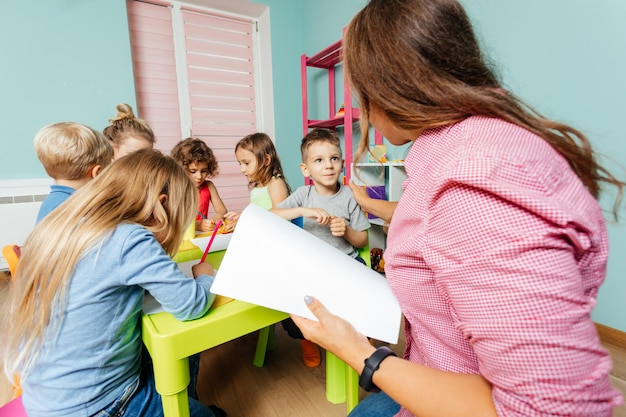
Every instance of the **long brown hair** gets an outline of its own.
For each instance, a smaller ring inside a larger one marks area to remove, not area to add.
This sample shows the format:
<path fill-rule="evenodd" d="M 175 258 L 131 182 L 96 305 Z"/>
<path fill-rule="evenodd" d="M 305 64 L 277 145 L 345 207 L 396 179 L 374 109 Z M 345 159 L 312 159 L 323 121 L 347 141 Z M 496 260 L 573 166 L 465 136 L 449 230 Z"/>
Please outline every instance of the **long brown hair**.
<path fill-rule="evenodd" d="M 291 193 L 290 187 L 286 181 L 280 159 L 271 138 L 265 133 L 257 132 L 259 133 L 250 134 L 242 138 L 237 144 L 235 148 L 235 153 L 239 148 L 244 149 L 252 153 L 255 157 L 257 164 L 257 171 L 251 176 L 249 184 L 250 189 L 260 186 L 267 186 L 273 177 L 283 178 L 287 187 L 289 193 Z M 269 155 L 269 162 L 265 159 Z"/>
<path fill-rule="evenodd" d="M 420 130 L 450 125 L 473 115 L 478 115 L 502 119 L 531 131 L 544 139 L 567 160 L 570 166 L 596 200 L 600 194 L 600 182 L 616 185 L 618 193 L 613 212 L 616 217 L 625 184 L 596 162 L 596 158 L 588 139 L 579 131 L 565 124 L 547 119 L 512 94 L 504 91 L 483 57 L 469 19 L 457 0 L 371 0 L 352 20 L 346 30 L 343 46 L 345 73 L 360 102 L 362 138 L 355 161 L 368 151 L 369 112 L 372 104 L 382 111 L 389 121 L 401 129 Z"/>
<path fill-rule="evenodd" d="M 179 247 L 184 231 L 194 218 L 197 208 L 197 192 L 194 185 L 182 168 L 172 157 L 162 155 L 158 150 L 144 149 L 122 157 L 86 185 L 77 190 L 69 199 L 44 218 L 26 240 L 15 277 L 10 309 L 9 329 L 3 335 L 5 371 L 10 375 L 17 369 L 21 375 L 27 373 L 42 344 L 46 329 L 57 314 L 62 314 L 68 285 L 74 269 L 84 253 L 109 236 L 117 225 L 124 223 L 138 223 L 160 237 L 161 245 L 168 254 L 174 255 Z"/>

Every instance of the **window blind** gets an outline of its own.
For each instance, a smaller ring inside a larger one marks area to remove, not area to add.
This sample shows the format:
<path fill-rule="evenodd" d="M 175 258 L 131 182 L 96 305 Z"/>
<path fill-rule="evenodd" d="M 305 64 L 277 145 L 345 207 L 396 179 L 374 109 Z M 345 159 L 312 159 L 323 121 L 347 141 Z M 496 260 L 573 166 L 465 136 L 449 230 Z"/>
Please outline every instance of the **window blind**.
<path fill-rule="evenodd" d="M 234 155 L 234 146 L 243 136 L 257 131 L 257 118 L 255 90 L 254 35 L 255 22 L 251 19 L 233 17 L 191 7 L 170 7 L 162 2 L 158 4 L 128 0 L 128 11 L 139 115 L 151 125 L 157 137 L 157 148 L 167 154 L 183 137 L 192 136 L 204 140 L 214 152 L 219 162 L 220 174 L 212 180 L 229 210 L 241 210 L 250 202 L 246 179 L 241 173 Z M 184 51 L 176 50 L 177 45 L 183 46 Z"/>
<path fill-rule="evenodd" d="M 173 35 L 171 10 L 167 6 L 137 1 L 128 1 L 127 3 L 136 94 L 138 115 L 149 123 L 155 134 L 157 142 L 155 147 L 168 154 L 177 142 L 181 140 L 181 125 Z"/>

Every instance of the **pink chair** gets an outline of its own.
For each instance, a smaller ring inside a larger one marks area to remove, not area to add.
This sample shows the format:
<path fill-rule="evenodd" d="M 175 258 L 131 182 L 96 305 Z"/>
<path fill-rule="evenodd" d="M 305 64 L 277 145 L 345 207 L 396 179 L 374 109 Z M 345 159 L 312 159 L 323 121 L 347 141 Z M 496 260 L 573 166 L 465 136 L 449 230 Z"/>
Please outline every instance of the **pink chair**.
<path fill-rule="evenodd" d="M 0 417 L 28 417 L 23 407 L 22 402 L 22 397 L 20 396 L 15 398 L 11 401 L 0 408 Z"/>

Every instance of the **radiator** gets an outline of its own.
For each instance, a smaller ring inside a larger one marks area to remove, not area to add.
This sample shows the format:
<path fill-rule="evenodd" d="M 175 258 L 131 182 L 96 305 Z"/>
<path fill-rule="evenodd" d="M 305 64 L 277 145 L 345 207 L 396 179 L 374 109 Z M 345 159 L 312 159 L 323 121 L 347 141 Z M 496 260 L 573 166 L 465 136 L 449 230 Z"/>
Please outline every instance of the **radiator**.
<path fill-rule="evenodd" d="M 27 237 L 34 227 L 38 211 L 42 201 L 49 194 L 49 188 L 52 183 L 52 179 L 48 178 L 41 178 L 37 179 L 28 179 L 0 180 L 0 247 L 10 244 L 14 244 L 23 245 Z M 0 255 L 0 270 L 8 270 L 6 260 Z"/>

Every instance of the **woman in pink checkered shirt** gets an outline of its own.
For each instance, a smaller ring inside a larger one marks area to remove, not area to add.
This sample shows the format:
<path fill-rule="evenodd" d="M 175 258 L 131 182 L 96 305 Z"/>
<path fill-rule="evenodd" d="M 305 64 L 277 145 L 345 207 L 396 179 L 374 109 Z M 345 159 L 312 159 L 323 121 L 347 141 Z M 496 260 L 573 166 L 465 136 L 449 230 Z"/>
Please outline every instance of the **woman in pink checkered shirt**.
<path fill-rule="evenodd" d="M 306 337 L 341 357 L 361 374 L 360 384 L 367 389 L 383 389 L 382 393 L 370 395 L 353 410 L 351 416 L 611 416 L 613 407 L 624 401 L 609 381 L 611 358 L 601 346 L 590 314 L 606 270 L 608 239 L 602 210 L 597 201 L 601 183 L 615 185 L 621 193 L 624 185 L 596 162 L 588 141 L 582 133 L 561 123 L 545 119 L 500 86 L 499 82 L 484 62 L 468 18 L 457 0 L 372 0 L 350 23 L 344 36 L 345 72 L 361 103 L 361 155 L 367 150 L 369 122 L 395 146 L 414 141 L 404 164 L 408 177 L 390 225 L 384 262 L 387 278 L 405 316 L 406 350 L 402 360 L 383 348 L 376 349 L 347 322 L 327 311 L 319 301 L 307 296 L 305 300 L 320 322 L 294 317 Z"/>

